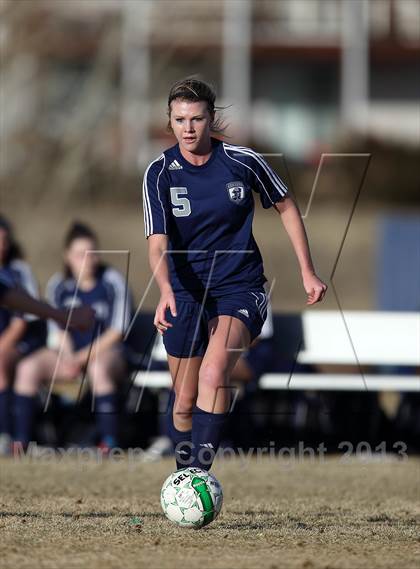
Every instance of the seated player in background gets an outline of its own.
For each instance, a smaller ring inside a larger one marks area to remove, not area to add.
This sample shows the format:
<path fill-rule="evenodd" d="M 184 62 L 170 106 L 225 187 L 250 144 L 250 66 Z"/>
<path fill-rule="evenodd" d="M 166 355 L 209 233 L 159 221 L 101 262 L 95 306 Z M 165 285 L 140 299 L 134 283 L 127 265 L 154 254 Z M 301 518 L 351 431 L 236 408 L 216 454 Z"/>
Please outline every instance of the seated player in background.
<path fill-rule="evenodd" d="M 13 381 L 15 367 L 18 361 L 45 345 L 46 335 L 46 323 L 34 316 L 11 310 L 0 306 L 0 455 L 8 454 L 11 442 L 11 417 L 12 401 L 10 388 Z M 15 239 L 11 224 L 4 216 L 0 214 L 0 269 L 4 279 L 12 286 L 22 290 L 34 297 L 38 298 L 38 287 L 30 266 L 22 258 L 21 248 Z"/>
<path fill-rule="evenodd" d="M 113 268 L 102 263 L 98 252 L 98 242 L 95 234 L 88 226 L 74 222 L 66 236 L 64 246 L 64 272 L 53 276 L 47 285 L 47 298 L 57 308 L 69 308 L 86 304 L 94 309 L 96 316 L 94 329 L 89 331 L 67 330 L 50 323 L 50 333 L 54 339 L 55 349 L 46 348 L 26 359 L 16 369 L 15 392 L 20 398 L 20 408 L 16 418 L 16 442 L 25 448 L 31 439 L 35 397 L 42 382 L 61 381 L 75 381 L 82 372 L 86 372 L 91 388 L 100 447 L 105 453 L 118 444 L 118 426 L 117 383 L 124 375 L 127 367 L 122 344 L 123 335 L 131 314 L 131 303 L 124 276 Z"/>

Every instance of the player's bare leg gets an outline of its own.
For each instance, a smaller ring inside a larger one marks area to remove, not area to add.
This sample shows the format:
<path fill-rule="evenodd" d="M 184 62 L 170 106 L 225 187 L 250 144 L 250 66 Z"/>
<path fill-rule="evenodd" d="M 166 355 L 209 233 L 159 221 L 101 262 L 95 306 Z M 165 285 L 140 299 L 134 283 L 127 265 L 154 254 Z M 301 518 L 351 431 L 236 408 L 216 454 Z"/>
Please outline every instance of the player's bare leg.
<path fill-rule="evenodd" d="M 244 323 L 237 318 L 222 315 L 211 319 L 209 323 L 209 343 L 200 368 L 197 403 L 193 411 L 192 430 L 192 466 L 208 470 L 211 466 L 217 452 L 228 416 L 230 403 L 229 376 L 243 349 L 247 348 L 250 343 L 250 334 Z"/>
<path fill-rule="evenodd" d="M 202 410 L 213 413 L 224 413 L 229 410 L 230 402 L 229 376 L 236 364 L 242 352 L 247 349 L 250 343 L 250 333 L 242 321 L 234 317 L 222 315 L 212 319 L 209 323 L 209 343 L 200 369 L 197 405 Z"/>
<path fill-rule="evenodd" d="M 127 369 L 127 366 L 123 356 L 118 350 L 110 349 L 100 353 L 89 361 L 87 371 L 92 390 L 93 396 L 102 396 L 114 392 L 116 382 L 123 377 Z"/>
<path fill-rule="evenodd" d="M 26 358 L 19 363 L 17 367 L 14 388 L 15 393 L 28 396 L 35 396 L 39 389 L 41 382 L 51 381 L 55 373 L 57 381 L 73 381 L 77 375 L 78 369 L 74 364 L 67 361 L 65 357 L 60 357 L 59 352 L 45 348 Z"/>
<path fill-rule="evenodd" d="M 192 422 L 192 410 L 197 398 L 199 373 L 203 358 L 202 357 L 182 358 L 178 358 L 168 355 L 168 362 L 175 393 L 175 398 L 173 418 L 175 428 L 180 431 L 187 431 L 191 430 Z"/>

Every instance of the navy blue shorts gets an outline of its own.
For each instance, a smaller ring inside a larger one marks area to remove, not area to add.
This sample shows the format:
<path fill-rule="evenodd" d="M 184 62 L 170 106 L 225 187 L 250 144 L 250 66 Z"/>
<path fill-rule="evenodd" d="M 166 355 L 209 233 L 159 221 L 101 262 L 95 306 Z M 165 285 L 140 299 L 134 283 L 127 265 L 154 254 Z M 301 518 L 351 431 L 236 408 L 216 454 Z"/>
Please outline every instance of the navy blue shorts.
<path fill-rule="evenodd" d="M 252 342 L 261 332 L 267 313 L 267 295 L 264 288 L 260 287 L 249 291 L 233 293 L 216 298 L 212 297 L 207 299 L 204 305 L 197 301 L 183 301 L 176 298 L 177 314 L 176 318 L 172 316 L 169 309 L 165 312 L 167 321 L 173 324 L 172 328 L 168 328 L 163 335 L 163 340 L 167 353 L 172 356 L 180 358 L 203 356 L 207 348 L 208 342 L 208 322 L 215 317 L 223 315 L 232 316 L 241 320 L 249 330 Z"/>

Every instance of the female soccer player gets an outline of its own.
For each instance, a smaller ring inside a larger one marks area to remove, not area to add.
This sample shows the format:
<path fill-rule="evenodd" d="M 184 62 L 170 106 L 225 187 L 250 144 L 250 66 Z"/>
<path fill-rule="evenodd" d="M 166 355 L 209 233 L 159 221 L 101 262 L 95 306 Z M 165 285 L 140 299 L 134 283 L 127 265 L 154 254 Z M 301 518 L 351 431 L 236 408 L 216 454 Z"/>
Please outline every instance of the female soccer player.
<path fill-rule="evenodd" d="M 76 330 L 66 332 L 59 327 L 52 327 L 51 333 L 55 335 L 56 345 L 62 350 L 44 349 L 25 359 L 17 368 L 15 386 L 15 391 L 21 398 L 21 412 L 17 413 L 20 422 L 16 429 L 18 433 L 15 440 L 24 447 L 30 442 L 34 404 L 34 398 L 42 381 L 50 381 L 55 374 L 58 381 L 74 381 L 84 369 L 89 378 L 95 403 L 95 408 L 100 441 L 99 446 L 105 452 L 117 445 L 118 428 L 116 382 L 126 371 L 126 363 L 121 344 L 123 333 L 130 317 L 131 303 L 123 276 L 116 270 L 102 263 L 97 253 L 98 247 L 96 236 L 89 227 L 76 222 L 70 229 L 66 237 L 64 251 L 65 269 L 64 274 L 56 274 L 50 279 L 47 289 L 47 296 L 53 305 L 62 308 L 86 304 L 95 310 L 96 320 L 94 331 L 81 332 Z"/>
<path fill-rule="evenodd" d="M 178 469 L 188 465 L 209 469 L 219 444 L 230 404 L 229 375 L 241 352 L 259 335 L 266 316 L 267 296 L 263 286 L 265 281 L 262 258 L 252 233 L 254 194 L 258 195 L 264 208 L 275 207 L 291 240 L 299 263 L 308 305 L 323 300 L 327 287 L 315 274 L 306 234 L 298 208 L 283 182 L 260 155 L 249 148 L 230 144 L 211 136 L 211 132 L 223 134 L 223 126 L 216 117 L 215 94 L 212 88 L 200 79 L 188 78 L 173 85 L 168 98 L 169 126 L 178 142 L 151 162 L 145 172 L 143 184 L 143 196 L 145 231 L 148 242 L 150 265 L 160 290 L 161 297 L 155 313 L 154 323 L 164 341 L 175 392 L 173 439 L 175 443 Z"/>

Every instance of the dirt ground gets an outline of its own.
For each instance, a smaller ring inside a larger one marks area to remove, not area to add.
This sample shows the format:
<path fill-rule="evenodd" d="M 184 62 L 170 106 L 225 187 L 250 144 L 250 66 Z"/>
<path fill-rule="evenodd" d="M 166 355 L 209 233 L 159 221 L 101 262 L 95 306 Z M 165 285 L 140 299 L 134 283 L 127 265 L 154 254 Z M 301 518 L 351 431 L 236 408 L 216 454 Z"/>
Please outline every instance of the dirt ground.
<path fill-rule="evenodd" d="M 126 458 L 119 461 L 97 462 L 67 458 L 46 460 L 24 458 L 20 460 L 4 459 L 0 462 L 1 482 L 0 523 L 0 568 L 146 568 L 258 568 L 352 569 L 417 568 L 420 554 L 420 459 L 412 457 L 402 461 L 385 457 L 379 461 L 364 462 L 360 459 L 344 463 L 343 457 L 328 457 L 324 461 L 287 463 L 277 458 L 241 461 L 234 459 L 218 461 L 212 470 L 224 487 L 224 506 L 218 519 L 202 530 L 181 530 L 165 519 L 160 508 L 159 493 L 162 482 L 173 469 L 172 458 L 150 465 Z M 140 519 L 133 524 L 133 515 Z"/>

